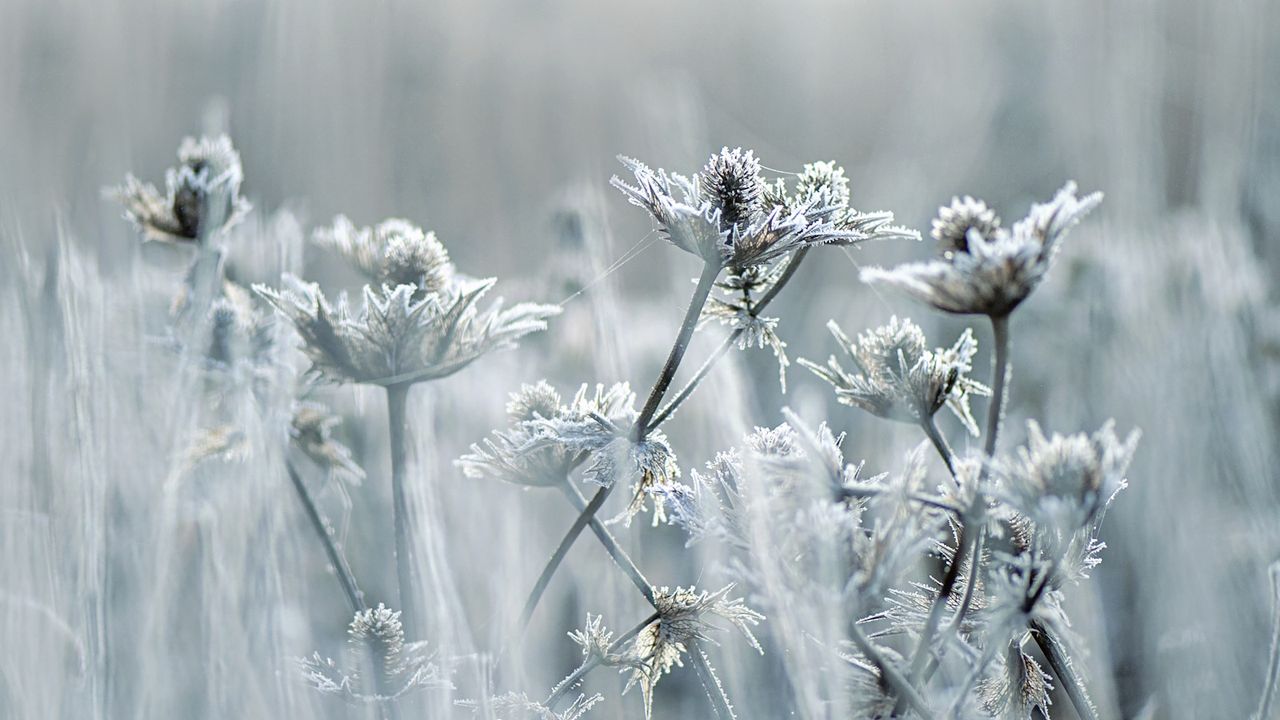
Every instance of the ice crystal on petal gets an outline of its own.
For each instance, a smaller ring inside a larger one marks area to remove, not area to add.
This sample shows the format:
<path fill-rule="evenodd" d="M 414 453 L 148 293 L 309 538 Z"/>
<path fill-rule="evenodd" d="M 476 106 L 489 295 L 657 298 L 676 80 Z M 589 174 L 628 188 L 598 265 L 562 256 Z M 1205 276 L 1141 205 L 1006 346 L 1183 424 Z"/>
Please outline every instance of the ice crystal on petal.
<path fill-rule="evenodd" d="M 240 193 L 243 175 L 240 158 L 228 137 L 223 135 L 218 137 L 184 138 L 178 152 L 179 165 L 166 171 L 166 189 L 163 194 L 153 185 L 142 182 L 132 175 L 127 175 L 124 184 L 108 192 L 124 206 L 126 216 L 141 232 L 144 239 L 181 244 L 193 244 L 203 242 L 238 223 L 252 207 Z"/>
<path fill-rule="evenodd" d="M 982 314 L 998 317 L 1011 313 L 1043 280 L 1067 231 L 1101 202 L 1102 193 L 1093 193 L 1077 199 L 1075 183 L 1068 183 L 1049 203 L 1034 204 L 1027 217 L 1008 230 L 998 226 L 976 203 L 945 208 L 935 224 L 935 230 L 948 246 L 941 260 L 903 265 L 893 269 L 869 268 L 860 273 L 864 282 L 885 284 L 899 289 L 945 312 L 960 314 Z M 966 228 L 962 245 L 956 234 L 962 225 Z"/>
<path fill-rule="evenodd" d="M 254 289 L 290 319 L 303 340 L 303 347 L 317 374 L 332 381 L 390 385 L 420 382 L 445 377 L 459 371 L 489 351 L 512 346 L 518 338 L 546 328 L 546 318 L 559 313 L 559 307 L 525 303 L 503 310 L 500 300 L 482 311 L 479 301 L 495 280 L 455 281 L 442 290 L 418 298 L 418 288 L 412 285 L 384 286 L 378 290 L 365 285 L 361 309 L 354 311 L 343 294 L 332 306 L 317 285 L 286 275 L 284 291 L 256 285 Z"/>
<path fill-rule="evenodd" d="M 979 431 L 970 409 L 968 399 L 971 395 L 989 396 L 990 390 L 968 376 L 977 344 L 968 328 L 951 348 L 928 351 L 923 331 L 908 319 L 900 321 L 895 316 L 888 324 L 858 336 L 856 342 L 851 340 L 834 321 L 828 323 L 829 330 L 860 371 L 856 374 L 845 370 L 833 355 L 824 367 L 802 358 L 799 362 L 833 386 L 840 402 L 860 408 L 880 417 L 919 424 L 930 418 L 945 404 L 975 437 Z"/>

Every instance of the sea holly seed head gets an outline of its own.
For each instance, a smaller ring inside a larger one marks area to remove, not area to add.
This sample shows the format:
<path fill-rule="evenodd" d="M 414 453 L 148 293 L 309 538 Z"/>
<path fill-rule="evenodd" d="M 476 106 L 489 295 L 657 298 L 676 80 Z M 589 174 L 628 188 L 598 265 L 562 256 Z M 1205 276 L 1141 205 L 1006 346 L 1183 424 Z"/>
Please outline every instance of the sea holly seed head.
<path fill-rule="evenodd" d="M 751 150 L 725 148 L 710 158 L 697 177 L 703 200 L 720 213 L 720 220 L 723 227 L 737 226 L 751 221 L 760 211 L 767 184 L 760 172 L 760 164 Z"/>

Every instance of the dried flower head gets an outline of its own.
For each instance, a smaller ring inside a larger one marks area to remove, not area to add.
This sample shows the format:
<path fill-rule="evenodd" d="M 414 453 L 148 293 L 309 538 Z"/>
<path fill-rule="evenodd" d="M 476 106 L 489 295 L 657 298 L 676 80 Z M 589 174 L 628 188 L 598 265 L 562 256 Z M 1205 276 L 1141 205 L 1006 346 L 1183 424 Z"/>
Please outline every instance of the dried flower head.
<path fill-rule="evenodd" d="M 930 418 L 945 405 L 950 408 L 972 435 L 978 435 L 978 429 L 969 406 L 969 397 L 990 395 L 989 389 L 968 376 L 977 343 L 968 328 L 951 348 L 928 351 L 923 331 L 910 320 L 893 317 L 888 324 L 859 335 L 855 343 L 832 321 L 828 323 L 829 330 L 860 371 L 855 374 L 845 370 L 833 355 L 824 367 L 802 358 L 799 363 L 833 385 L 839 402 L 863 409 L 880 417 L 919 424 Z"/>
<path fill-rule="evenodd" d="M 984 710 L 993 717 L 1015 719 L 1034 718 L 1038 709 L 1041 716 L 1049 719 L 1050 693 L 1053 689 L 1050 676 L 1044 671 L 1036 660 L 1020 648 L 1011 647 L 995 676 L 986 678 L 978 685 L 977 692 Z"/>
<path fill-rule="evenodd" d="M 699 320 L 699 327 L 714 320 L 736 332 L 735 345 L 741 350 L 753 347 L 761 349 L 769 347 L 778 364 L 781 391 L 786 393 L 786 370 L 791 363 L 785 351 L 786 343 L 777 335 L 778 318 L 761 316 L 756 309 L 757 300 L 760 294 L 776 283 L 781 273 L 781 264 L 763 264 L 731 269 L 715 286 L 724 297 L 710 296 Z"/>
<path fill-rule="evenodd" d="M 1075 183 L 1068 183 L 1049 203 L 1034 205 L 1027 217 L 1016 224 L 1011 231 L 1003 228 L 983 203 L 961 201 L 943 210 L 934 226 L 935 235 L 944 246 L 943 258 L 929 262 L 907 264 L 891 270 L 868 268 L 860 274 L 864 282 L 885 284 L 896 287 L 944 312 L 1002 317 L 1013 311 L 1043 280 L 1067 231 L 1102 201 L 1102 193 L 1094 193 L 1077 199 Z"/>
<path fill-rule="evenodd" d="M 314 402 L 297 402 L 294 406 L 290 434 L 293 444 L 320 467 L 346 478 L 358 485 L 365 477 L 365 472 L 354 460 L 350 448 L 332 437 L 333 428 L 341 423 L 341 418 L 333 413 L 324 405 Z"/>
<path fill-rule="evenodd" d="M 641 687 L 644 700 L 646 718 L 651 718 L 653 691 L 659 680 L 675 666 L 682 666 L 682 655 L 692 649 L 692 645 L 699 641 L 712 641 L 708 631 L 716 628 L 709 621 L 709 616 L 723 619 L 738 629 L 757 652 L 764 653 L 751 628 L 763 620 L 764 616 L 744 605 L 742 599 L 728 599 L 727 595 L 735 586 L 728 585 L 715 592 L 698 591 L 694 588 L 658 588 L 655 594 L 655 606 L 658 618 L 638 634 L 630 654 L 641 663 L 634 671 L 626 689 L 638 683 Z"/>
<path fill-rule="evenodd" d="M 591 386 L 583 384 L 568 404 L 561 403 L 561 397 L 549 383 L 541 381 L 533 385 L 523 385 L 519 391 L 511 394 L 507 409 L 510 422 L 506 429 L 496 431 L 479 443 L 471 445 L 470 452 L 457 460 L 465 475 L 472 478 L 489 478 L 526 486 L 553 486 L 564 482 L 578 462 L 582 451 L 577 446 L 558 442 L 546 433 L 546 423 L 569 426 L 581 423 L 593 423 L 592 416 L 598 416 L 617 426 L 626 426 L 636 417 L 635 396 L 627 383 Z"/>
<path fill-rule="evenodd" d="M 388 219 L 372 227 L 357 228 L 346 216 L 338 216 L 330 227 L 318 230 L 312 238 L 318 245 L 334 250 L 343 256 L 375 286 L 386 286 L 412 285 L 418 289 L 415 297 L 444 290 L 453 279 L 454 271 L 446 249 L 433 232 L 426 232 L 404 219 Z"/>
<path fill-rule="evenodd" d="M 316 284 L 303 282 L 286 274 L 284 291 L 255 284 L 255 290 L 290 319 L 303 340 L 303 349 L 312 362 L 314 372 L 334 382 L 351 382 L 390 386 L 442 378 L 460 370 L 491 350 L 513 346 L 517 338 L 546 328 L 546 318 L 559 313 L 559 307 L 525 303 L 503 310 L 500 299 L 486 310 L 479 309 L 479 300 L 496 282 L 492 279 L 473 281 L 456 280 L 440 290 L 422 295 L 414 285 L 383 286 L 379 291 L 365 285 L 363 307 L 353 312 L 344 293 L 333 307 Z"/>
<path fill-rule="evenodd" d="M 1089 526 L 1101 515 L 1117 493 L 1128 485 L 1124 475 L 1136 449 L 1140 434 L 1136 429 L 1121 443 L 1114 431 L 1114 422 L 1109 421 L 1094 435 L 1081 433 L 1065 436 L 1056 433 L 1047 439 L 1036 421 L 1028 421 L 1028 444 L 997 466 L 1008 501 L 1018 512 L 1036 524 L 1069 532 Z"/>
<path fill-rule="evenodd" d="M 239 155 L 226 135 L 216 137 L 184 138 L 178 152 L 179 165 L 166 171 L 166 192 L 162 195 L 153 184 L 143 183 L 131 174 L 126 176 L 124 185 L 110 190 L 109 194 L 124 206 L 126 217 L 142 232 L 144 240 L 155 240 L 181 244 L 201 243 L 236 224 L 251 208 L 250 203 L 240 195 L 243 173 Z"/>
<path fill-rule="evenodd" d="M 759 176 L 759 165 L 752 154 L 726 149 L 711 159 L 703 171 L 690 177 L 660 170 L 654 171 L 639 161 L 623 157 L 618 158 L 634 174 L 635 184 L 631 185 L 615 176 L 610 183 L 627 195 L 631 202 L 649 212 L 666 238 L 679 248 L 699 256 L 714 267 L 746 266 L 768 262 L 800 248 L 842 240 L 853 242 L 856 234 L 813 212 L 811 204 L 794 207 L 764 204 L 765 189 Z"/>

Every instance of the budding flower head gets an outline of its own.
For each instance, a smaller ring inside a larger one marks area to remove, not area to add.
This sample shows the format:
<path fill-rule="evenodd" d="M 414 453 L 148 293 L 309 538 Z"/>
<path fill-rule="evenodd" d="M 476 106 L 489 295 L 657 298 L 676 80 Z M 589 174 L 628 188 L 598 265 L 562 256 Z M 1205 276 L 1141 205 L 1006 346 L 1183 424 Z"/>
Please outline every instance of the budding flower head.
<path fill-rule="evenodd" d="M 957 197 L 953 199 L 950 205 L 939 209 L 939 214 L 932 222 L 931 236 L 938 242 L 940 250 L 946 258 L 955 252 L 969 252 L 968 236 L 971 231 L 983 238 L 990 238 L 1000 230 L 1000 220 L 996 213 L 983 202 L 966 195 L 963 199 Z"/>
<path fill-rule="evenodd" d="M 452 280 L 454 271 L 446 249 L 433 232 L 425 232 L 407 220 L 388 219 L 371 227 L 357 228 L 346 216 L 338 216 L 330 227 L 316 231 L 314 240 L 318 245 L 335 250 L 376 285 L 411 285 L 418 289 L 417 296 L 441 291 Z"/>
<path fill-rule="evenodd" d="M 869 268 L 861 272 L 863 282 L 885 284 L 898 288 L 944 312 L 1004 317 L 1014 310 L 1043 280 L 1067 231 L 1101 202 L 1102 194 L 1096 192 L 1077 199 L 1075 183 L 1068 183 L 1050 202 L 1033 206 L 1029 214 L 1009 231 L 1000 226 L 998 219 L 984 204 L 967 198 L 942 209 L 934 225 L 934 234 L 943 248 L 943 258 L 929 262 L 907 264 L 891 270 Z"/>
<path fill-rule="evenodd" d="M 719 212 L 722 224 L 735 226 L 748 223 L 761 212 L 766 183 L 760 172 L 760 164 L 751 151 L 724 147 L 720 152 L 712 156 L 697 177 L 702 199 Z"/>
<path fill-rule="evenodd" d="M 367 647 L 388 671 L 394 671 L 398 666 L 401 653 L 404 647 L 404 632 L 400 619 L 401 611 L 392 611 L 381 603 L 375 608 L 370 608 L 356 613 L 348 629 L 349 640 L 353 644 Z"/>
<path fill-rule="evenodd" d="M 142 232 L 144 240 L 153 240 L 181 244 L 205 243 L 216 234 L 234 226 L 252 207 L 240 194 L 243 174 L 240 158 L 228 137 L 223 135 L 216 137 L 184 138 L 178 152 L 179 165 L 166 171 L 166 191 L 162 195 L 154 185 L 143 183 L 131 174 L 126 176 L 125 184 L 107 192 L 124 206 L 126 217 Z"/>
<path fill-rule="evenodd" d="M 856 364 L 859 373 L 848 372 L 833 355 L 824 367 L 802 358 L 799 362 L 832 385 L 840 402 L 863 409 L 879 417 L 913 423 L 924 423 L 945 405 L 958 417 L 971 434 L 978 435 L 978 428 L 970 410 L 968 397 L 990 395 L 989 389 L 968 376 L 976 349 L 976 341 L 968 328 L 951 348 L 928 350 L 924 332 L 910 320 L 893 317 L 888 324 L 859 335 L 856 341 L 851 340 L 833 320 L 827 326 L 840 345 Z"/>

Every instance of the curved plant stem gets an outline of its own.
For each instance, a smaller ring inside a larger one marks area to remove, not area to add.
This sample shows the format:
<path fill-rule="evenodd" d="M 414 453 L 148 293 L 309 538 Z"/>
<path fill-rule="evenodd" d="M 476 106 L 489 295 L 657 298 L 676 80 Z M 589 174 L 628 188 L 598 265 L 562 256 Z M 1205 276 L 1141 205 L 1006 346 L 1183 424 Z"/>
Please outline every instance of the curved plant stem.
<path fill-rule="evenodd" d="M 291 462 L 286 462 L 286 468 L 294 488 L 335 572 L 343 589 L 353 614 L 368 609 L 350 567 L 336 545 L 328 526 L 319 510 L 318 506 L 309 490 Z"/>
<path fill-rule="evenodd" d="M 633 427 L 633 437 L 637 442 L 643 440 L 652 428 L 650 423 L 667 391 L 683 358 L 719 272 L 720 267 L 705 262 L 675 341 L 666 361 Z"/>
<path fill-rule="evenodd" d="M 1077 675 L 1065 650 L 1062 646 L 1060 639 L 1053 635 L 1049 629 L 1038 621 L 1033 621 L 1031 625 L 1035 639 L 1054 673 L 1059 679 L 1061 684 L 1078 716 L 1083 720 L 1100 720 L 1097 711 L 1088 697 L 1083 680 Z"/>
<path fill-rule="evenodd" d="M 695 646 L 689 654 L 696 672 L 711 704 L 716 717 L 722 720 L 736 720 L 736 715 L 725 691 L 709 662 L 703 649 Z"/>
<path fill-rule="evenodd" d="M 651 605 L 656 603 L 653 588 L 643 574 L 601 521 L 592 515 L 589 524 L 592 530 L 611 557 L 640 591 Z M 569 501 L 580 514 L 586 509 L 587 501 L 573 484 L 567 481 L 562 488 Z"/>
<path fill-rule="evenodd" d="M 879 669 L 881 680 L 903 701 L 925 720 L 932 720 L 934 715 L 909 679 L 904 676 L 893 664 L 885 660 L 879 651 L 865 635 L 855 622 L 851 627 L 851 638 L 860 651 Z"/>
<path fill-rule="evenodd" d="M 556 685 L 552 693 L 544 704 L 547 708 L 553 709 L 560 699 L 584 677 L 592 670 L 602 664 L 600 658 L 593 656 L 576 669 L 566 678 Z M 655 612 L 640 623 L 611 643 L 607 651 L 610 655 L 614 653 L 650 625 L 659 620 L 660 616 Z"/>
<path fill-rule="evenodd" d="M 946 466 L 953 480 L 959 484 L 955 463 L 954 453 L 946 439 L 939 430 L 933 416 L 927 416 L 921 423 L 923 431 L 935 447 Z"/>
<path fill-rule="evenodd" d="M 388 415 L 392 471 L 393 520 L 395 539 L 395 560 L 403 627 L 407 638 L 418 640 L 416 622 L 417 606 L 413 581 L 413 567 L 407 496 L 405 487 L 407 456 L 406 436 L 407 432 L 407 397 L 411 385 L 402 384 L 387 386 Z"/>
<path fill-rule="evenodd" d="M 1269 572 L 1272 584 L 1273 616 L 1272 614 L 1273 631 L 1266 682 L 1255 720 L 1268 720 L 1272 717 L 1273 707 L 1277 686 L 1280 682 L 1280 563 L 1271 564 Z"/>
<path fill-rule="evenodd" d="M 982 531 L 972 532 L 978 515 L 982 495 L 979 490 L 966 514 L 957 539 L 957 549 L 933 604 L 912 657 L 911 678 L 914 682 L 927 682 L 938 665 L 931 662 L 930 646 L 947 605 L 953 593 L 966 557 L 972 555 L 969 580 L 965 589 L 965 597 L 947 629 L 947 633 L 958 630 L 970 605 L 979 570 L 980 554 L 975 552 L 982 544 Z M 988 411 L 984 451 L 984 462 L 979 471 L 978 485 L 982 486 L 995 455 L 1009 377 L 1009 329 L 1008 316 L 992 316 L 991 321 L 994 335 L 995 357 L 992 382 L 993 392 Z M 931 419 L 922 425 L 955 476 L 954 465 L 950 449 Z"/>
<path fill-rule="evenodd" d="M 631 431 L 633 440 L 637 442 L 643 441 L 652 428 L 650 422 L 658 408 L 684 356 L 720 269 L 716 265 L 704 264 L 676 339 L 665 363 Z M 526 628 L 543 593 L 570 548 L 584 529 L 590 524 L 617 484 L 613 483 L 598 490 L 576 519 L 541 573 L 525 604 L 521 617 L 521 626 Z"/>
<path fill-rule="evenodd" d="M 669 418 L 694 391 L 709 373 L 716 363 L 737 341 L 744 331 L 737 328 L 725 338 L 721 343 L 707 358 L 691 378 L 673 398 L 649 423 L 650 429 L 658 427 Z M 781 290 L 793 276 L 811 248 L 806 247 L 800 249 L 793 255 L 777 280 L 751 308 L 750 315 L 756 317 L 775 299 Z"/>

